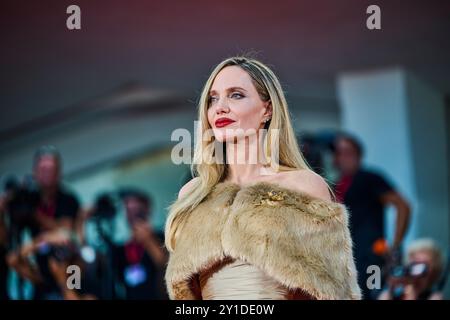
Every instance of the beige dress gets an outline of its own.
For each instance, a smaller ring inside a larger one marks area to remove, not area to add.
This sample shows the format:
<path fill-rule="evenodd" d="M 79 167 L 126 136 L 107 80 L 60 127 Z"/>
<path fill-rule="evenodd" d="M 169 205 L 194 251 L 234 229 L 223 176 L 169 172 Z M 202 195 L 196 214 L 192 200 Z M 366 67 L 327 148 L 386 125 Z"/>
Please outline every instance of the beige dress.
<path fill-rule="evenodd" d="M 201 294 L 203 300 L 286 300 L 289 296 L 289 290 L 258 268 L 242 260 L 229 260 L 223 262 L 208 270 L 199 274 L 199 279 Z"/>

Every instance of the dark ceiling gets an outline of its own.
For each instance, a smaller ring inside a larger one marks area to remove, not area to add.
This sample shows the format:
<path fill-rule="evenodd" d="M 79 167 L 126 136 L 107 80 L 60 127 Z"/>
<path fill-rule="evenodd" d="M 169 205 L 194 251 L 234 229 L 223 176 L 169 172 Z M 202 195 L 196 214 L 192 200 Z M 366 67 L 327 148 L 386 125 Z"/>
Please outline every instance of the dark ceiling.
<path fill-rule="evenodd" d="M 335 75 L 346 71 L 402 65 L 446 95 L 450 94 L 450 1 L 367 1 L 363 0 L 265 1 L 219 1 L 209 0 L 175 1 L 97 0 L 7 1 L 0 4 L 1 60 L 0 130 L 7 130 L 35 118 L 108 93 L 128 82 L 138 82 L 150 88 L 174 89 L 195 99 L 212 66 L 226 56 L 251 52 L 274 67 L 286 89 L 290 101 L 295 101 L 297 97 L 312 97 L 335 100 Z M 82 29 L 78 31 L 66 30 L 66 7 L 71 4 L 79 4 L 82 14 Z M 382 30 L 371 31 L 366 28 L 366 7 L 374 3 L 381 7 Z"/>

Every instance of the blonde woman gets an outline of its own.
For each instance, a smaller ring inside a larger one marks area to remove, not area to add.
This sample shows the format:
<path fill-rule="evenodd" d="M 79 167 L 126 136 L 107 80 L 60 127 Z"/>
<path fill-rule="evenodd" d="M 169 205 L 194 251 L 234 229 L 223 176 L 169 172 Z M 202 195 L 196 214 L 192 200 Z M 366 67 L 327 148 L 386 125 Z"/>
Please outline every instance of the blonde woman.
<path fill-rule="evenodd" d="M 391 276 L 388 280 L 387 287 L 378 298 L 380 300 L 443 300 L 444 298 L 442 291 L 445 280 L 442 284 L 440 282 L 444 269 L 444 261 L 442 253 L 436 242 L 430 238 L 421 238 L 411 242 L 407 248 L 404 260 L 408 275 L 406 274 L 404 267 L 393 272 L 397 277 Z M 399 275 L 400 269 L 402 271 Z"/>
<path fill-rule="evenodd" d="M 298 148 L 283 91 L 277 78 L 267 66 L 256 60 L 243 57 L 233 57 L 223 61 L 213 70 L 202 91 L 198 108 L 201 133 L 211 132 L 212 139 L 198 139 L 194 155 L 193 179 L 181 188 L 177 201 L 172 205 L 166 225 L 166 243 L 170 256 L 165 277 L 170 299 L 360 299 L 352 253 L 352 245 L 347 225 L 347 213 L 345 207 L 331 200 L 328 184 L 319 176 L 309 169 Z M 222 161 L 217 161 L 222 153 Z"/>

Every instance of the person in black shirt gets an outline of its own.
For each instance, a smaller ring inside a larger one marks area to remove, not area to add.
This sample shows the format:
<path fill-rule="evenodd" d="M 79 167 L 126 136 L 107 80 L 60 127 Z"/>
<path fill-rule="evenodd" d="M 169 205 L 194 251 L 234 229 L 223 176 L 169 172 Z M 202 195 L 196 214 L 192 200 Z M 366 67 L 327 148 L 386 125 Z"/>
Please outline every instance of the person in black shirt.
<path fill-rule="evenodd" d="M 59 153 L 53 146 L 43 146 L 36 152 L 33 165 L 33 174 L 37 189 L 38 199 L 36 206 L 34 206 L 30 221 L 27 226 L 30 230 L 33 239 L 31 243 L 22 246 L 7 255 L 8 264 L 15 269 L 21 276 L 31 281 L 34 285 L 34 299 L 62 299 L 61 291 L 49 267 L 49 258 L 53 253 L 53 246 L 57 245 L 46 239 L 55 239 L 54 235 L 64 231 L 69 239 L 74 229 L 76 220 L 80 207 L 79 203 L 76 197 L 65 189 L 60 182 L 61 160 Z M 35 255 L 36 264 L 31 263 L 29 256 Z"/>
<path fill-rule="evenodd" d="M 397 216 L 394 240 L 389 255 L 397 252 L 403 239 L 409 223 L 410 209 L 407 202 L 381 174 L 362 168 L 361 163 L 363 152 L 362 146 L 357 139 L 349 135 L 340 135 L 335 141 L 334 149 L 335 153 L 335 164 L 340 173 L 340 178 L 336 186 L 335 192 L 337 200 L 346 205 L 350 212 L 350 228 L 354 245 L 354 255 L 358 273 L 359 283 L 365 299 L 375 299 L 377 293 L 367 287 L 367 267 L 371 265 L 382 267 L 385 263 L 383 256 L 378 252 L 381 244 L 385 243 L 384 228 L 384 208 L 392 204 L 396 210 Z"/>
<path fill-rule="evenodd" d="M 163 268 L 166 262 L 166 253 L 163 247 L 164 240 L 162 235 L 155 232 L 148 221 L 151 204 L 149 198 L 141 192 L 137 191 L 130 191 L 123 197 L 125 206 L 127 220 L 131 229 L 132 236 L 130 240 L 123 245 L 115 247 L 114 252 L 115 270 L 117 278 L 119 282 L 125 290 L 125 299 L 132 300 L 154 300 L 167 298 L 164 287 L 163 278 Z"/>

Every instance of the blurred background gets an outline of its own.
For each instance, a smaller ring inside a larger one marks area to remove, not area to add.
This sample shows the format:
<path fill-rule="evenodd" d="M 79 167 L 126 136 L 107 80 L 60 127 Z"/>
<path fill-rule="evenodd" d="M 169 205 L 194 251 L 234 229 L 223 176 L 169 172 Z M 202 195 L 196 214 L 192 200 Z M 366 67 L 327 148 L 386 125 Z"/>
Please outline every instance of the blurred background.
<path fill-rule="evenodd" d="M 166 254 L 162 245 L 167 208 L 176 197 L 179 189 L 190 177 L 189 166 L 171 163 L 171 149 L 179 141 L 171 141 L 171 132 L 182 127 L 193 133 L 197 98 L 213 67 L 227 56 L 250 54 L 271 66 L 280 79 L 287 97 L 293 122 L 300 144 L 312 167 L 326 178 L 341 194 L 341 201 L 355 207 L 355 229 L 365 231 L 354 235 L 355 246 L 364 247 L 383 261 L 396 261 L 398 276 L 384 267 L 382 288 L 371 293 L 391 292 L 391 298 L 402 297 L 404 288 L 415 281 L 414 265 L 425 263 L 423 274 L 437 272 L 419 291 L 439 291 L 448 299 L 450 294 L 445 278 L 450 238 L 449 184 L 450 92 L 450 3 L 446 1 L 366 1 L 362 0 L 272 1 L 120 1 L 114 0 L 6 1 L 0 4 L 1 63 L 0 82 L 0 176 L 2 184 L 1 273 L 2 298 L 7 299 L 71 299 L 85 298 L 116 299 L 167 298 L 162 280 Z M 346 180 L 357 168 L 345 170 L 345 160 L 372 173 L 360 179 L 352 194 L 370 194 L 375 208 L 365 210 L 376 217 L 357 218 L 358 204 L 345 194 L 356 180 Z M 60 283 L 64 282 L 64 268 L 71 259 L 83 259 L 83 292 L 61 292 Z M 366 26 L 367 6 L 377 4 L 381 10 L 381 30 L 369 30 Z M 81 30 L 68 30 L 66 9 L 73 3 L 81 8 Z M 420 249 L 431 256 L 413 261 L 401 259 L 418 240 Z M 44 201 L 43 190 L 52 190 L 52 171 L 54 185 L 65 185 L 52 205 Z M 76 235 L 56 232 L 50 221 L 64 221 Z M 69 247 L 73 242 L 75 249 L 58 251 L 58 247 Z M 37 212 L 42 219 L 29 218 Z M 348 142 L 336 143 L 339 137 Z"/>

